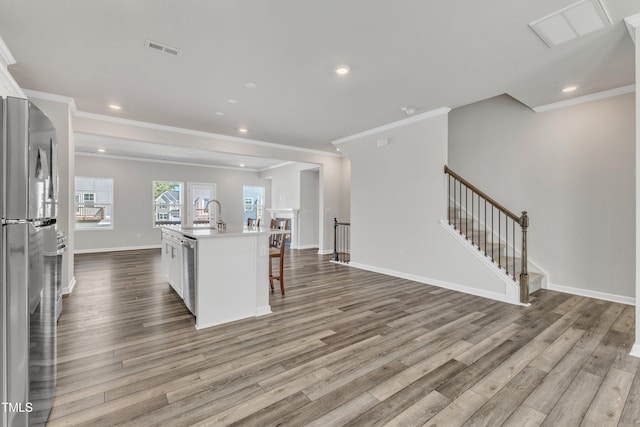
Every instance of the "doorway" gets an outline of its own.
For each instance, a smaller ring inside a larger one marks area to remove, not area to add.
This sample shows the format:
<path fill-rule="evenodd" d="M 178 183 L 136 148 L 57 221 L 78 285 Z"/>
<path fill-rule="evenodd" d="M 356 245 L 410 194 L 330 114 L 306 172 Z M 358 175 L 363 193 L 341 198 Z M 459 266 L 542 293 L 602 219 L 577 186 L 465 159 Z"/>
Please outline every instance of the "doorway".
<path fill-rule="evenodd" d="M 265 188 L 260 186 L 249 186 L 245 185 L 243 188 L 243 223 L 247 225 L 247 220 L 251 218 L 260 220 L 260 225 L 265 226 L 264 208 Z"/>
<path fill-rule="evenodd" d="M 187 183 L 187 224 L 207 224 L 209 221 L 209 215 L 207 207 L 208 202 L 216 198 L 216 185 L 211 183 Z"/>

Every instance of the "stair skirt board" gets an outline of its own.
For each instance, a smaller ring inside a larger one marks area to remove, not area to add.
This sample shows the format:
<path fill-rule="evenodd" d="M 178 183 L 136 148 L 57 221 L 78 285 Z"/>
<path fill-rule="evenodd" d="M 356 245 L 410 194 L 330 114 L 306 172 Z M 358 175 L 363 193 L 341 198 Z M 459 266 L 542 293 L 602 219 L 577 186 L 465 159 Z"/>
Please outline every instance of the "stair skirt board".
<path fill-rule="evenodd" d="M 416 282 L 439 287 L 490 299 L 511 304 L 524 306 L 528 306 L 531 304 L 522 304 L 519 300 L 519 290 L 516 283 L 512 280 L 505 286 L 506 294 L 497 293 L 463 285 L 406 273 L 354 262 L 353 261 L 348 264 L 341 264 L 343 265 L 390 276 L 410 280 Z"/>
<path fill-rule="evenodd" d="M 510 289 L 513 290 L 514 296 L 514 300 L 509 302 L 521 305 L 520 300 L 520 286 L 518 281 L 514 281 L 512 277 L 506 274 L 505 270 L 501 268 L 481 251 L 472 242 L 461 235 L 459 231 L 449 224 L 447 220 L 441 220 L 440 223 L 445 230 L 454 237 L 454 239 L 484 264 L 498 278 L 504 282 L 508 293 L 511 294 Z M 538 279 L 534 280 L 533 281 L 530 276 L 530 293 L 541 288 L 542 281 Z"/>
<path fill-rule="evenodd" d="M 534 292 L 539 289 L 547 289 L 547 281 L 548 275 L 545 270 L 538 265 L 535 261 L 530 258 L 529 257 L 528 262 L 530 278 L 530 293 Z M 480 224 L 474 227 L 473 233 L 478 233 L 483 227 L 482 223 L 478 221 L 478 218 L 474 217 L 472 221 L 470 217 L 464 217 L 469 223 Z M 501 242 L 499 244 L 506 247 L 510 254 L 512 253 L 512 247 L 511 243 Z M 492 236 L 497 240 L 498 236 L 489 228 L 487 228 L 487 233 Z M 471 241 L 466 239 L 459 229 L 456 229 L 456 233 L 463 239 L 466 240 L 470 243 Z M 453 225 L 449 225 L 449 220 L 440 220 L 445 224 L 447 228 L 453 228 Z M 521 258 L 521 252 L 516 246 L 515 251 L 516 257 Z M 532 273 L 535 275 L 539 275 L 542 277 L 536 277 L 532 278 Z M 489 263 L 493 264 L 490 259 L 487 258 Z M 463 213 L 459 213 L 459 215 L 466 215 Z M 476 246 L 476 251 L 480 251 Z M 485 257 L 484 253 L 480 252 Z"/>
<path fill-rule="evenodd" d="M 631 350 L 630 355 L 637 357 L 640 357 L 640 342 L 636 342 L 638 343 L 634 344 Z"/>

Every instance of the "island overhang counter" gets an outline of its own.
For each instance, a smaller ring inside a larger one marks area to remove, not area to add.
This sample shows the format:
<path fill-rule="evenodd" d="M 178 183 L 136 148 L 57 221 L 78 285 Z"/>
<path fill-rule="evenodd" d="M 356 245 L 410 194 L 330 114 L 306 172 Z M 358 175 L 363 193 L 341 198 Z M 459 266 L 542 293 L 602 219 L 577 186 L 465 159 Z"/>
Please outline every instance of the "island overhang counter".
<path fill-rule="evenodd" d="M 206 227 L 162 226 L 163 252 L 165 247 L 165 239 L 188 240 L 195 243 L 194 266 L 195 278 L 195 309 L 191 311 L 195 316 L 197 330 L 242 319 L 259 316 L 271 313 L 269 301 L 269 275 L 268 271 L 270 230 L 262 228 L 251 228 L 239 225 L 229 225 L 224 231 L 219 231 L 215 228 Z M 174 287 L 179 296 L 183 297 L 188 293 L 181 291 L 186 282 Z M 179 275 L 182 279 L 188 276 L 182 271 Z"/>

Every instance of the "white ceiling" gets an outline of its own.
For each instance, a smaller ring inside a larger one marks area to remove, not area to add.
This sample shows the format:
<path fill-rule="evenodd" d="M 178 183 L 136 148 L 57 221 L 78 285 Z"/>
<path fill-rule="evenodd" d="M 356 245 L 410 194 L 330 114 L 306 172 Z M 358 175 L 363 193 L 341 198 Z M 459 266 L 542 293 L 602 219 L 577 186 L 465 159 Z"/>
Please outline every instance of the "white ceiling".
<path fill-rule="evenodd" d="M 22 88 L 73 97 L 79 111 L 332 152 L 331 141 L 404 118 L 401 107 L 409 106 L 421 112 L 445 106 L 453 108 L 505 93 L 532 108 L 635 83 L 633 45 L 622 19 L 640 12 L 640 0 L 601 0 L 614 25 L 549 49 L 528 24 L 571 4 L 577 0 L 486 0 L 480 1 L 360 0 L 180 1 L 156 0 L 100 1 L 0 0 L 0 33 L 16 60 L 9 70 Z M 176 57 L 145 48 L 147 38 L 182 50 L 182 55 Z M 339 63 L 351 66 L 351 73 L 343 78 L 332 72 Z M 580 87 L 570 95 L 560 92 L 569 83 Z M 119 112 L 108 109 L 109 102 L 123 106 Z M 238 135 L 238 127 L 248 127 L 248 134 Z M 254 89 L 245 88 L 247 81 L 258 85 Z M 228 104 L 230 97 L 238 100 L 238 104 Z"/>
<path fill-rule="evenodd" d="M 200 149 L 152 143 L 108 136 L 79 133 L 75 133 L 75 150 L 77 154 L 99 156 L 107 156 L 140 160 L 148 160 L 173 163 L 189 164 L 197 166 L 212 166 L 257 171 L 264 170 L 286 164 L 280 160 L 236 154 L 232 154 Z"/>

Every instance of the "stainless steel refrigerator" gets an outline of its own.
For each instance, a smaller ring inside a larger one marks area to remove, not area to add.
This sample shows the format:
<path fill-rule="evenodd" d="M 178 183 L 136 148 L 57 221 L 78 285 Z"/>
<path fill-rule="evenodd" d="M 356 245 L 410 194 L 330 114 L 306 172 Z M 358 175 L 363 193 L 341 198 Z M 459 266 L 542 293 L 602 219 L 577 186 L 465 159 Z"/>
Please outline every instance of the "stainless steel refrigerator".
<path fill-rule="evenodd" d="M 0 123 L 2 146 L 0 153 L 0 210 L 2 218 L 2 242 L 0 252 L 2 287 L 0 299 L 0 313 L 2 336 L 2 426 L 44 425 L 49 415 L 54 396 L 56 380 L 56 301 L 59 291 L 59 270 L 56 241 L 57 181 L 56 133 L 51 121 L 29 101 L 16 98 L 5 98 L 0 105 Z"/>

